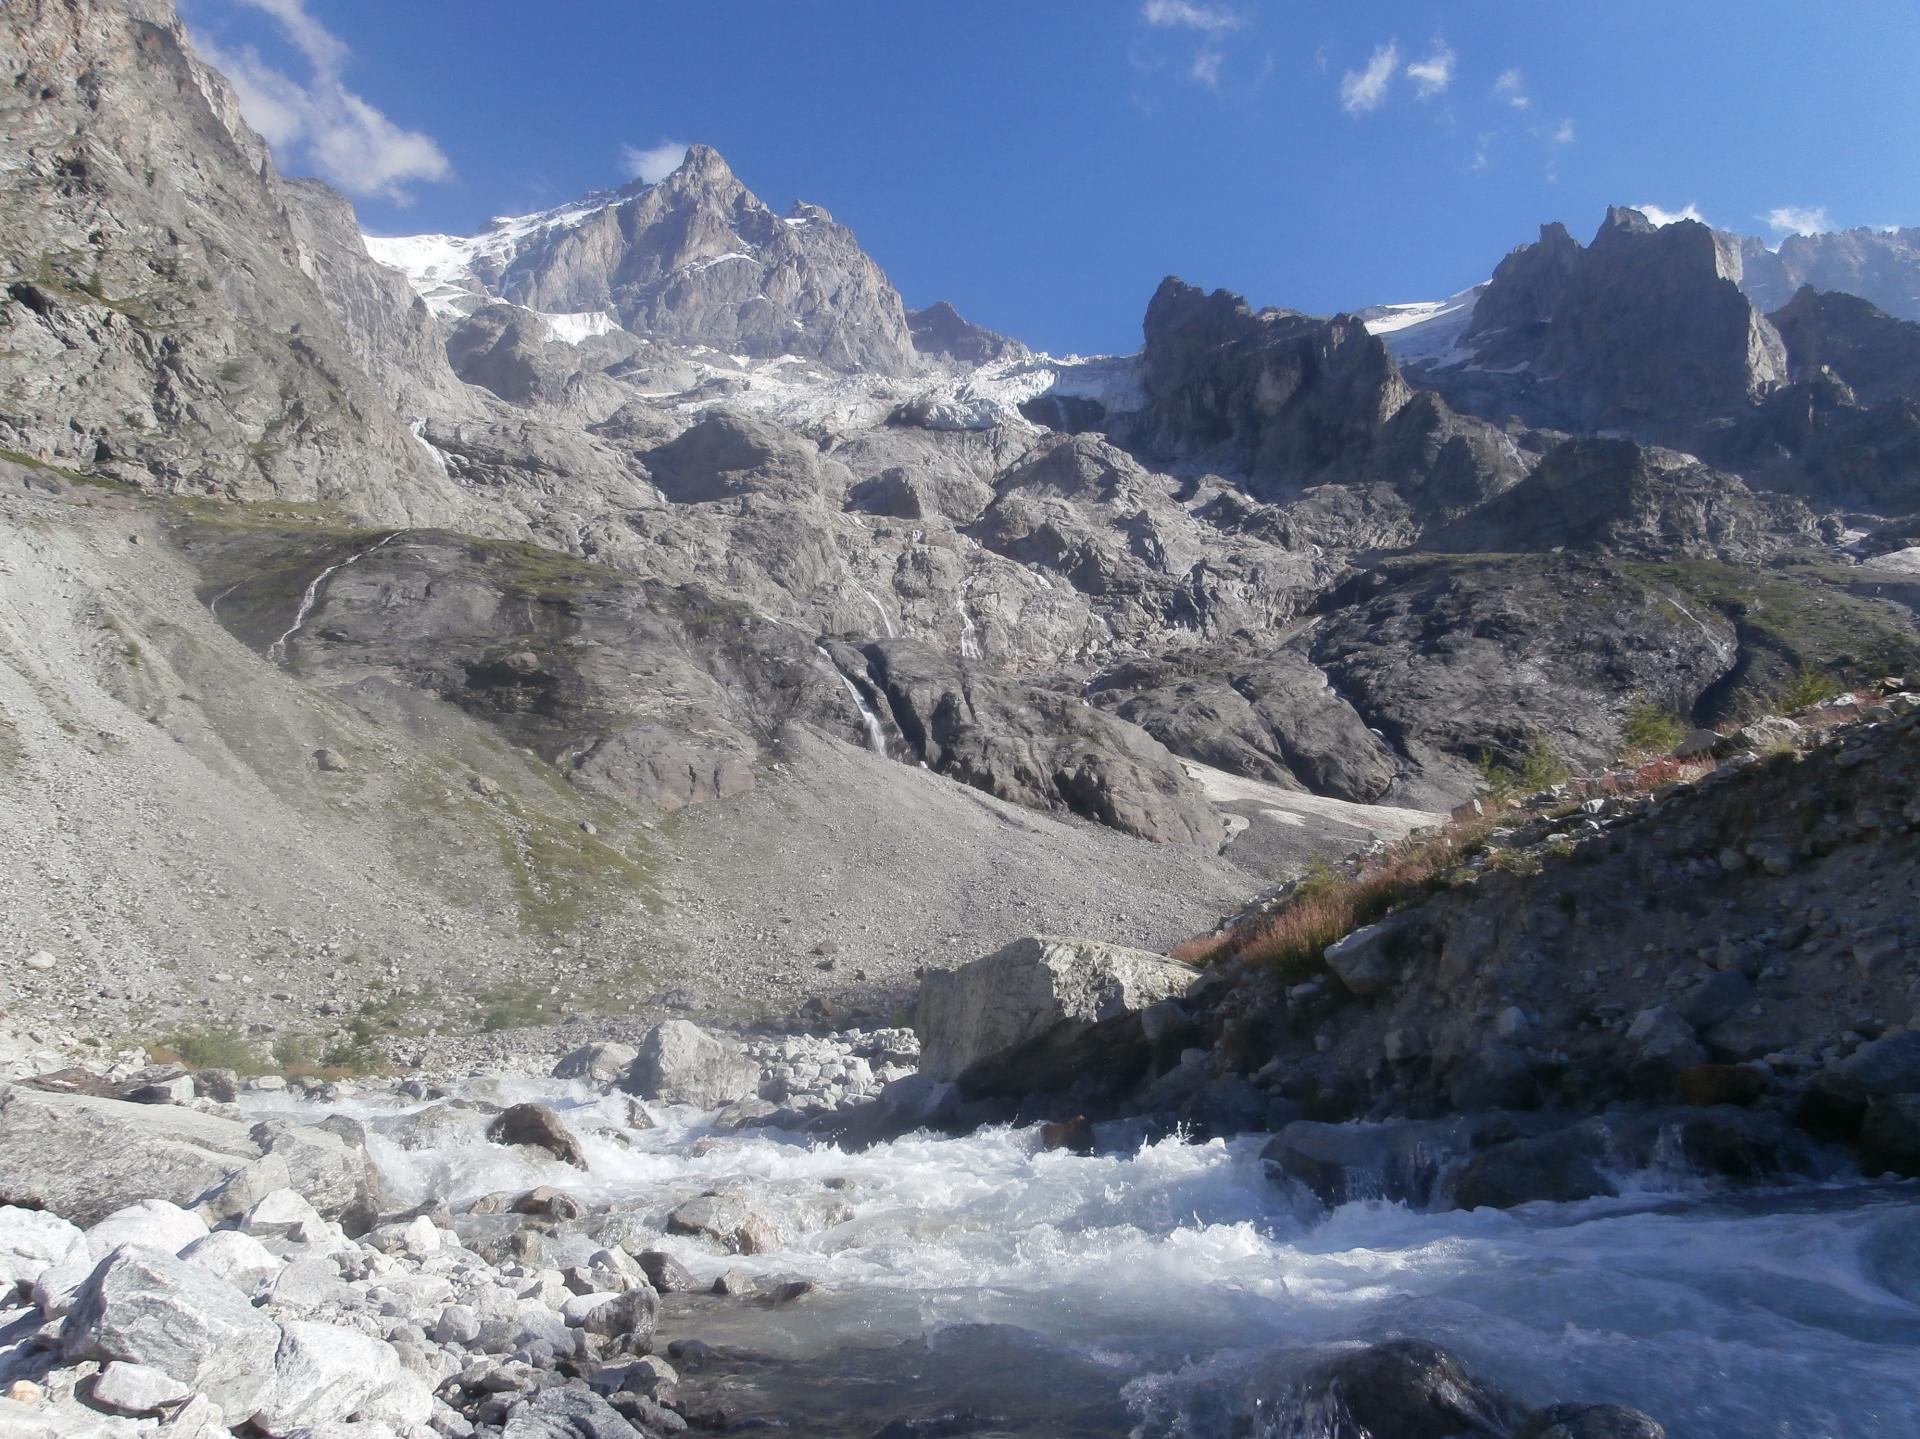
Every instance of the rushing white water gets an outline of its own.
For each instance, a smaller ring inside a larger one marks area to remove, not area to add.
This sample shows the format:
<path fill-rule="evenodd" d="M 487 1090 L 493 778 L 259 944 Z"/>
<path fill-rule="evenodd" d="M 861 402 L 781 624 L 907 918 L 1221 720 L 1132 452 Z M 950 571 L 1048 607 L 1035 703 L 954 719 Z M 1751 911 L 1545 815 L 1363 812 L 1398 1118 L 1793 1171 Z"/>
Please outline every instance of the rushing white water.
<path fill-rule="evenodd" d="M 409 421 L 409 432 L 425 450 L 441 474 L 451 474 L 450 468 L 445 454 L 425 436 L 425 428 L 427 421 L 424 416 Z"/>
<path fill-rule="evenodd" d="M 368 554 L 390 543 L 403 532 L 397 531 L 371 546 L 321 570 L 305 588 L 292 623 L 286 631 L 270 644 L 266 652 L 268 658 L 276 662 L 286 662 L 288 642 L 305 624 L 326 581 L 339 570 L 357 562 Z"/>
<path fill-rule="evenodd" d="M 860 716 L 868 750 L 883 756 L 888 753 L 884 729 L 877 715 L 870 706 L 861 690 L 840 668 L 824 645 L 815 645 L 818 651 L 827 662 L 850 695 Z"/>
<path fill-rule="evenodd" d="M 971 583 L 970 577 L 962 586 L 956 598 L 956 606 L 962 625 L 960 651 L 962 658 L 978 658 L 980 654 L 977 627 L 969 611 L 967 601 Z"/>
<path fill-rule="evenodd" d="M 962 1376 L 1005 1362 L 1002 1387 L 1035 1386 L 1034 1402 L 1110 1403 L 1130 1424 L 1140 1435 L 1224 1435 L 1268 1379 L 1277 1353 L 1405 1334 L 1445 1345 L 1528 1402 L 1622 1402 L 1646 1409 L 1687 1439 L 1864 1439 L 1920 1433 L 1920 1193 L 1913 1185 L 1786 1191 L 1720 1199 L 1668 1178 L 1668 1190 L 1580 1204 L 1429 1214 L 1379 1202 L 1348 1204 L 1324 1216 L 1265 1177 L 1255 1139 L 1189 1145 L 1174 1138 L 1092 1157 L 1039 1150 L 1032 1133 L 993 1128 L 959 1140 L 915 1135 L 851 1154 L 776 1132 L 711 1135 L 697 1115 L 667 1110 L 655 1130 L 621 1133 L 622 1105 L 561 1083 L 487 1083 L 481 1098 L 547 1098 L 582 1135 L 591 1175 L 484 1143 L 477 1114 L 410 1151 L 380 1135 L 395 1123 L 367 1104 L 376 1156 L 402 1203 L 554 1183 L 626 1211 L 646 1244 L 671 1250 L 703 1279 L 730 1268 L 824 1285 L 798 1310 L 705 1309 L 693 1333 L 803 1363 L 817 1385 L 846 1365 L 870 1379 L 885 1347 L 924 1340 L 900 1392 L 919 1392 L 923 1369 L 946 1343 Z M 722 1187 L 743 1192 L 782 1236 L 775 1253 L 722 1257 L 695 1240 L 662 1236 L 666 1212 L 684 1197 Z M 1309 1435 L 1320 1431 L 1283 1425 L 1260 1433 Z M 1016 1377 L 1037 1353 L 1038 1377 Z"/>

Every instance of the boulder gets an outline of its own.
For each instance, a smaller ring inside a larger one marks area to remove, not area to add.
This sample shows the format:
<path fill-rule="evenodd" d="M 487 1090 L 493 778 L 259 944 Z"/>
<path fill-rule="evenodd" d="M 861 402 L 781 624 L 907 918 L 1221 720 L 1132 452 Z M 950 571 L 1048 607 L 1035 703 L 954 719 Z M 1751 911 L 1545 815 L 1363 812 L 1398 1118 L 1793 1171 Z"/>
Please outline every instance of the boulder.
<path fill-rule="evenodd" d="M 326 1218 L 340 1221 L 351 1237 L 365 1232 L 384 1209 L 391 1208 L 380 1189 L 377 1173 L 367 1154 L 365 1128 L 346 1116 L 334 1115 L 313 1126 L 275 1119 L 259 1122 L 249 1132 L 262 1151 L 284 1161 L 289 1174 L 289 1187 L 308 1199 Z"/>
<path fill-rule="evenodd" d="M 658 1297 L 651 1287 L 642 1285 L 605 1299 L 586 1313 L 580 1327 L 590 1334 L 620 1341 L 630 1351 L 644 1353 L 651 1343 L 657 1322 Z"/>
<path fill-rule="evenodd" d="M 1516 1439 L 1666 1439 L 1666 1429 L 1641 1411 L 1615 1405 L 1560 1404 L 1536 1411 L 1518 1432 Z"/>
<path fill-rule="evenodd" d="M 615 1042 L 603 1042 L 589 1044 L 573 1050 L 558 1061 L 552 1071 L 552 1078 L 580 1079 L 599 1084 L 611 1084 L 621 1079 L 638 1057 L 639 1051 L 631 1046 Z"/>
<path fill-rule="evenodd" d="M 256 1238 L 234 1230 L 219 1230 L 186 1246 L 178 1255 L 182 1260 L 223 1280 L 243 1293 L 250 1293 L 280 1272 L 282 1262 Z"/>
<path fill-rule="evenodd" d="M 545 1389 L 512 1409 L 502 1432 L 502 1439 L 644 1439 L 640 1432 L 604 1399 L 585 1388 L 564 1385 Z"/>
<path fill-rule="evenodd" d="M 647 1033 L 624 1086 L 646 1100 L 711 1109 L 758 1094 L 759 1069 L 732 1041 L 684 1020 L 666 1020 Z"/>
<path fill-rule="evenodd" d="M 1920 1030 L 1901 1029 L 1862 1045 L 1847 1058 L 1827 1071 L 1841 1089 L 1858 1095 L 1871 1096 L 1920 1093 Z"/>
<path fill-rule="evenodd" d="M 1157 1002 L 1185 994 L 1199 975 L 1194 969 L 1159 955 L 1084 939 L 1039 936 L 1020 939 L 957 970 L 929 973 L 921 983 L 913 1025 L 922 1045 L 920 1074 L 934 1081 L 953 1081 L 972 1093 L 1015 1093 L 1061 1086 L 1086 1076 L 1127 1080 L 1142 1072 L 1151 1055 L 1141 1027 L 1141 1012 Z"/>
<path fill-rule="evenodd" d="M 1859 1130 L 1860 1165 L 1867 1174 L 1893 1173 L 1908 1177 L 1920 1177 L 1920 1094 L 1877 1095 L 1868 1105 Z"/>
<path fill-rule="evenodd" d="M 1508 1115 L 1496 1114 L 1429 1121 L 1405 1121 L 1371 1124 L 1337 1124 L 1297 1120 L 1286 1125 L 1260 1152 L 1270 1175 L 1297 1180 L 1329 1207 L 1356 1200 L 1380 1199 L 1419 1206 L 1428 1203 L 1445 1168 L 1478 1148 L 1508 1140 L 1521 1132 L 1519 1121 Z"/>
<path fill-rule="evenodd" d="M 584 1170 L 588 1167 L 586 1157 L 577 1139 L 550 1106 L 537 1103 L 520 1103 L 507 1108 L 489 1124 L 485 1136 L 492 1142 L 510 1145 L 525 1145 L 545 1150 L 563 1162 Z"/>
<path fill-rule="evenodd" d="M 88 1398 L 94 1404 L 118 1413 L 137 1416 L 152 1414 L 188 1399 L 192 1393 L 185 1384 L 154 1368 L 125 1361 L 113 1361 L 108 1363 L 96 1377 Z"/>
<path fill-rule="evenodd" d="M 700 1287 L 697 1278 L 675 1257 L 663 1251 L 651 1250 L 639 1254 L 637 1262 L 650 1284 L 660 1293 L 674 1293 L 693 1292 Z"/>
<path fill-rule="evenodd" d="M 77 1227 L 56 1215 L 42 1211 L 0 1206 L 0 1300 L 19 1284 L 31 1285 L 44 1271 L 70 1260 L 87 1257 L 83 1234 Z"/>
<path fill-rule="evenodd" d="M 1325 950 L 1324 957 L 1328 966 L 1349 992 L 1361 997 L 1369 997 L 1383 992 L 1394 982 L 1400 967 L 1396 951 L 1400 938 L 1410 925 L 1410 917 L 1397 915 L 1352 931 Z"/>
<path fill-rule="evenodd" d="M 160 1253 L 127 1246 L 106 1257 L 80 1289 L 61 1333 L 65 1360 L 127 1361 L 156 1369 L 214 1402 L 228 1415 L 250 1416 L 265 1396 L 274 1374 L 274 1356 L 280 1342 L 280 1329 L 229 1285 L 198 1268 Z"/>
<path fill-rule="evenodd" d="M 1505 1208 L 1538 1200 L 1568 1202 L 1617 1192 L 1602 1172 L 1598 1161 L 1606 1155 L 1606 1134 L 1596 1126 L 1582 1125 L 1542 1135 L 1516 1139 L 1490 1148 L 1463 1162 L 1448 1178 L 1453 1203 L 1462 1210 L 1484 1207 Z"/>
<path fill-rule="evenodd" d="M 123 1207 L 91 1226 L 85 1233 L 89 1253 L 98 1260 L 121 1246 L 132 1245 L 174 1255 L 208 1235 L 208 1224 L 198 1215 L 162 1199 L 145 1199 Z"/>
<path fill-rule="evenodd" d="M 1319 1364 L 1306 1382 L 1309 1391 L 1330 1397 L 1334 1413 L 1348 1419 L 1350 1427 L 1328 1428 L 1330 1434 L 1357 1434 L 1404 1439 L 1506 1439 L 1521 1411 L 1509 1396 L 1472 1376 L 1456 1356 L 1431 1344 L 1409 1339 L 1398 1339 L 1339 1354 Z"/>
<path fill-rule="evenodd" d="M 730 1194 L 712 1194 L 685 1201 L 668 1215 L 667 1228 L 668 1233 L 706 1238 L 729 1252 L 745 1254 L 765 1253 L 777 1247 L 778 1239 L 770 1224 L 751 1209 L 742 1197 Z"/>
<path fill-rule="evenodd" d="M 82 1094 L 49 1092 L 16 1085 L 0 1085 L 0 1202 L 50 1210 L 86 1227 L 138 1198 L 162 1198 L 190 1208 L 261 1154 L 244 1125 L 180 1106 L 144 1106 Z"/>
<path fill-rule="evenodd" d="M 271 1383 L 252 1420 L 255 1428 L 277 1439 L 313 1425 L 352 1416 L 363 1423 L 383 1424 L 405 1432 L 424 1425 L 432 1411 L 432 1395 L 423 1382 L 404 1368 L 392 1345 L 353 1330 L 322 1323 L 292 1320 L 281 1325 L 279 1342 L 271 1362 Z"/>

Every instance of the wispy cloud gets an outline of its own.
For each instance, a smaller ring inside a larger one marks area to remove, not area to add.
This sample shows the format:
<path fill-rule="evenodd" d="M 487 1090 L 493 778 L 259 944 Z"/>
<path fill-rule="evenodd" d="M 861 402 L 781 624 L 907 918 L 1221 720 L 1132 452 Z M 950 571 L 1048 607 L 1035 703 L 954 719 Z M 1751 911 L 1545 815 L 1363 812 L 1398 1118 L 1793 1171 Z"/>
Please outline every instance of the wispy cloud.
<path fill-rule="evenodd" d="M 1711 222 L 1699 209 L 1697 204 L 1690 202 L 1679 210 L 1669 210 L 1655 204 L 1641 204 L 1632 206 L 1657 227 L 1663 227 L 1686 219 L 1711 226 Z"/>
<path fill-rule="evenodd" d="M 1188 71 L 1189 78 L 1211 90 L 1218 91 L 1221 87 L 1221 72 L 1225 57 L 1223 51 L 1216 47 L 1208 46 L 1195 54 Z"/>
<path fill-rule="evenodd" d="M 1199 0 L 1145 0 L 1140 12 L 1143 19 L 1150 25 L 1166 28 L 1186 28 L 1217 34 L 1241 28 L 1246 22 L 1245 16 L 1223 5 L 1197 2 Z"/>
<path fill-rule="evenodd" d="M 685 142 L 668 140 L 649 147 L 622 145 L 619 160 L 622 172 L 630 179 L 637 179 L 649 184 L 658 183 L 677 169 L 685 158 L 688 147 Z"/>
<path fill-rule="evenodd" d="M 1492 165 L 1492 147 L 1498 132 L 1481 132 L 1477 135 L 1474 152 L 1469 168 L 1477 172 L 1487 170 Z"/>
<path fill-rule="evenodd" d="M 1433 50 L 1427 57 L 1408 63 L 1405 73 L 1414 85 L 1417 99 L 1424 100 L 1432 99 L 1446 92 L 1452 82 L 1456 58 L 1455 51 L 1442 39 L 1435 39 Z"/>
<path fill-rule="evenodd" d="M 444 180 L 452 176 L 451 164 L 432 136 L 396 125 L 379 109 L 345 86 L 343 77 L 350 49 L 306 10 L 306 0 L 234 0 L 272 17 L 310 71 L 304 80 L 266 63 L 252 45 L 229 51 L 196 36 L 196 49 L 231 81 L 245 118 L 272 146 L 283 165 L 302 159 L 326 179 L 353 194 L 378 196 L 403 205 L 410 202 L 412 184 Z"/>
<path fill-rule="evenodd" d="M 1549 137 L 1552 144 L 1556 146 L 1563 146 L 1573 144 L 1576 138 L 1576 128 L 1571 118 L 1563 120 L 1554 128 Z"/>
<path fill-rule="evenodd" d="M 1523 74 L 1519 68 L 1511 68 L 1502 72 L 1497 78 L 1492 89 L 1493 96 L 1516 109 L 1529 109 L 1533 102 L 1526 90 Z"/>
<path fill-rule="evenodd" d="M 1835 228 L 1825 206 L 1808 207 L 1787 205 L 1774 208 L 1761 217 L 1772 230 L 1780 235 L 1793 234 L 1805 235 L 1829 232 Z"/>
<path fill-rule="evenodd" d="M 1340 101 L 1347 114 L 1358 115 L 1374 111 L 1384 103 L 1393 77 L 1399 65 L 1400 53 L 1395 42 L 1389 41 L 1377 47 L 1364 69 L 1345 71 L 1340 84 Z"/>

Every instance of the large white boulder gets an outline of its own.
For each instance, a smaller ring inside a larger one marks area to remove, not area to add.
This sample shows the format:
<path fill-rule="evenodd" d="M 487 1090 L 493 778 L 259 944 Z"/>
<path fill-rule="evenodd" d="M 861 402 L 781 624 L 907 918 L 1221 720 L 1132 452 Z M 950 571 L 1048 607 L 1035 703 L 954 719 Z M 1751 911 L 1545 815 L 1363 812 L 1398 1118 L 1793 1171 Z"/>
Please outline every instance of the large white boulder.
<path fill-rule="evenodd" d="M 641 1097 L 663 1103 L 684 1104 L 706 1109 L 758 1095 L 759 1069 L 734 1042 L 684 1020 L 666 1020 L 647 1034 L 629 1073 L 628 1088 Z"/>
<path fill-rule="evenodd" d="M 229 1416 L 249 1416 L 267 1390 L 280 1340 L 280 1328 L 229 1285 L 198 1268 L 156 1251 L 128 1246 L 105 1258 L 79 1291 L 61 1334 L 66 1360 L 127 1361 L 156 1369 L 213 1401 Z"/>
<path fill-rule="evenodd" d="M 290 1321 L 282 1325 L 279 1345 L 271 1363 L 271 1386 L 251 1417 L 255 1427 L 268 1435 L 286 1436 L 319 1423 L 351 1417 L 408 1431 L 426 1423 L 432 1409 L 432 1395 L 423 1382 L 405 1369 L 391 1345 L 356 1331 L 318 1322 Z"/>
<path fill-rule="evenodd" d="M 54 1214 L 10 1206 L 0 1206 L 0 1292 L 9 1291 L 18 1284 L 33 1284 L 45 1270 L 85 1254 L 84 1238 L 77 1227 Z"/>
<path fill-rule="evenodd" d="M 1117 1073 L 1145 1062 L 1138 1014 L 1154 1003 L 1184 995 L 1198 976 L 1194 968 L 1149 952 L 1079 938 L 1036 936 L 1019 939 L 990 955 L 953 970 L 927 974 L 920 987 L 914 1026 L 921 1042 L 920 1073 L 933 1081 L 956 1081 L 969 1090 L 1014 1092 L 1051 1087 L 1084 1074 Z"/>
<path fill-rule="evenodd" d="M 99 1260 L 121 1246 L 134 1245 L 174 1256 L 209 1234 L 209 1226 L 198 1214 L 163 1199 L 143 1199 L 118 1209 L 87 1229 L 86 1242 L 90 1254 Z"/>

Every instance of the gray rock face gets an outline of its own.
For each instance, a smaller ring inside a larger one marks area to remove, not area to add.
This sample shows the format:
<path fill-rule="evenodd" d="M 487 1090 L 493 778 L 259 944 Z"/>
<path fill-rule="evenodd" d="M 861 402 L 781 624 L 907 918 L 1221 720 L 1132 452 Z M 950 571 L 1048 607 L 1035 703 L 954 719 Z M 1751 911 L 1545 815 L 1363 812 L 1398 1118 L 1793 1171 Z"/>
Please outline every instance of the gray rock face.
<path fill-rule="evenodd" d="M 489 1124 L 486 1133 L 489 1140 L 499 1144 L 524 1145 L 544 1150 L 563 1162 L 581 1169 L 588 1168 L 587 1160 L 578 1140 L 551 1107 L 536 1103 L 523 1103 L 508 1107 Z"/>
<path fill-rule="evenodd" d="M 908 749 L 935 771 L 1013 802 L 1076 813 L 1146 839 L 1217 847 L 1221 837 L 1219 821 L 1170 753 L 1144 731 L 1080 704 L 1073 698 L 985 675 L 962 660 L 915 641 L 887 639 L 864 648 L 865 668 Z"/>
<path fill-rule="evenodd" d="M 1843 382 L 1861 404 L 1871 406 L 1894 400 L 1920 400 L 1920 323 L 1890 316 L 1868 301 L 1849 294 L 1823 292 L 1805 286 L 1787 304 L 1767 315 L 1785 344 L 1794 380 L 1814 380 L 1824 371 Z"/>
<path fill-rule="evenodd" d="M 1087 940 L 1043 936 L 1022 939 L 956 970 L 931 972 L 922 982 L 913 1023 L 922 1045 L 920 1074 L 934 1080 L 952 1080 L 975 1092 L 1021 1092 L 1057 1086 L 1081 1076 L 1122 1073 L 1143 1059 L 1140 1013 L 1157 1002 L 1186 994 L 1198 972 L 1162 956 Z"/>
<path fill-rule="evenodd" d="M 604 1399 L 583 1388 L 561 1386 L 549 1388 L 515 1406 L 503 1429 L 503 1439 L 642 1439 L 642 1435 Z"/>
<path fill-rule="evenodd" d="M 130 1248 L 116 1251 L 102 1262 L 82 1288 L 62 1330 L 66 1359 L 123 1360 L 153 1368 L 213 1401 L 228 1415 L 252 1415 L 274 1383 L 275 1354 L 281 1342 L 281 1329 L 226 1284 L 199 1269 L 165 1255 Z"/>
<path fill-rule="evenodd" d="M 667 1020 L 656 1026 L 644 1039 L 629 1074 L 627 1087 L 644 1099 L 708 1109 L 753 1096 L 758 1090 L 759 1070 L 732 1041 L 684 1020 Z"/>
<path fill-rule="evenodd" d="M 1762 311 L 1770 312 L 1785 304 L 1803 287 L 1842 292 L 1867 300 L 1890 315 L 1920 321 L 1920 229 L 1909 227 L 1885 231 L 1861 228 L 1811 235 L 1789 235 L 1771 252 L 1763 242 L 1749 236 L 1738 241 L 1743 259 L 1742 286 Z"/>
<path fill-rule="evenodd" d="M 624 1076 L 638 1056 L 638 1050 L 632 1046 L 613 1042 L 599 1042 L 580 1047 L 558 1060 L 552 1073 L 554 1078 L 577 1078 L 610 1085 Z"/>
<path fill-rule="evenodd" d="M 1643 447 L 1621 439 L 1577 439 L 1564 442 L 1547 453 L 1525 479 L 1467 517 L 1430 535 L 1431 547 L 1445 551 L 1503 551 L 1596 550 L 1642 558 L 1666 558 L 1682 555 L 1751 562 L 1791 545 L 1816 542 L 1813 518 L 1802 503 L 1786 497 L 1756 495 L 1738 478 L 1715 471 L 1685 455 Z"/>
<path fill-rule="evenodd" d="M 1586 429 L 1611 425 L 1653 431 L 1688 419 L 1737 414 L 1787 378 L 1786 353 L 1779 336 L 1740 290 L 1741 261 L 1738 245 L 1694 220 L 1656 227 L 1637 211 L 1615 207 L 1587 248 L 1574 247 L 1562 227 L 1547 227 L 1538 245 L 1506 259 L 1481 297 L 1463 341 L 1480 373 L 1507 371 L 1508 390 L 1530 416 Z M 1464 372 L 1447 394 L 1465 393 L 1475 380 Z M 1444 385 L 1444 367 L 1432 377 Z"/>
<path fill-rule="evenodd" d="M 610 310 L 632 332 L 759 357 L 788 354 L 812 357 L 839 368 L 907 375 L 921 365 L 898 293 L 849 232 L 819 206 L 797 204 L 789 215 L 779 217 L 741 184 L 717 152 L 695 144 L 677 170 L 656 185 L 639 184 L 583 199 L 504 244 L 488 245 L 470 277 L 488 292 L 540 312 L 564 314 Z"/>

